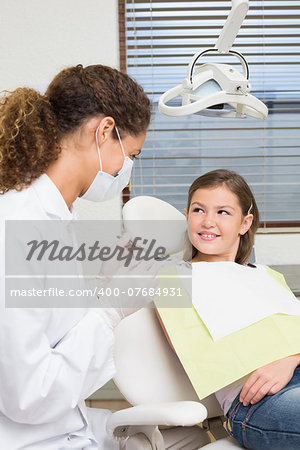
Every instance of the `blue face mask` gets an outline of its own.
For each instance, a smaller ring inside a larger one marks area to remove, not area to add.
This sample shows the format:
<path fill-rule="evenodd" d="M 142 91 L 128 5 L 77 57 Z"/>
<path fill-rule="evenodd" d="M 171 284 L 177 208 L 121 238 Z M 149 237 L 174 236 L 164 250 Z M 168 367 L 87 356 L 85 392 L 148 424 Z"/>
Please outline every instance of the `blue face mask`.
<path fill-rule="evenodd" d="M 119 141 L 124 157 L 124 161 L 121 169 L 116 176 L 111 175 L 107 173 L 102 170 L 102 162 L 101 158 L 99 145 L 98 140 L 98 127 L 96 133 L 96 142 L 100 165 L 100 169 L 87 191 L 83 194 L 81 198 L 92 201 L 96 202 L 100 202 L 108 200 L 121 194 L 124 188 L 128 185 L 130 178 L 133 165 L 133 161 L 127 156 L 126 157 L 121 139 L 116 125 L 115 128 Z"/>

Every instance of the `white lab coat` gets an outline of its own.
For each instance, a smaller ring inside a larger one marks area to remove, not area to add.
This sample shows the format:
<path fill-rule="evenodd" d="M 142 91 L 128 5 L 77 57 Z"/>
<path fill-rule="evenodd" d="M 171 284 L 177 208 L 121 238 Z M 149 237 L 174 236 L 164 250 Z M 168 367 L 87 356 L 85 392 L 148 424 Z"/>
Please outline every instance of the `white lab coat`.
<path fill-rule="evenodd" d="M 113 333 L 99 314 L 87 309 L 13 308 L 5 308 L 4 273 L 4 219 L 14 219 L 71 220 L 75 217 L 69 210 L 60 193 L 48 176 L 44 174 L 29 187 L 20 192 L 10 191 L 0 198 L 0 293 L 1 297 L 0 312 L 0 448 L 5 450 L 34 449 L 60 450 L 67 449 L 103 449 L 116 448 L 114 443 L 106 435 L 105 426 L 109 411 L 87 409 L 83 400 L 111 379 L 115 371 L 113 359 Z"/>

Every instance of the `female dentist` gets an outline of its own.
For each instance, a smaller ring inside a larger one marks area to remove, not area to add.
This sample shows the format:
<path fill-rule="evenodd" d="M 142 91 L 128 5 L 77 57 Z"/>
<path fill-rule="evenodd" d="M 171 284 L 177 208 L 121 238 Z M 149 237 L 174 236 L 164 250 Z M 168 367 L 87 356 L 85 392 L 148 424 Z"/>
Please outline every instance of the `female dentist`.
<path fill-rule="evenodd" d="M 141 152 L 150 118 L 150 102 L 140 86 L 128 76 L 108 67 L 97 65 L 84 68 L 80 65 L 63 70 L 55 77 L 44 96 L 31 89 L 21 88 L 5 96 L 0 106 L 0 235 L 1 280 L 0 345 L 0 448 L 5 450 L 30 449 L 62 450 L 67 449 L 104 449 L 115 448 L 104 430 L 109 411 L 85 408 L 84 399 L 106 383 L 114 375 L 113 348 L 113 329 L 125 314 L 133 310 L 103 310 L 48 308 L 5 308 L 4 271 L 4 221 L 8 219 L 69 220 L 74 219 L 72 203 L 79 197 L 94 201 L 104 201 L 120 193 L 129 180 L 134 158 Z"/>

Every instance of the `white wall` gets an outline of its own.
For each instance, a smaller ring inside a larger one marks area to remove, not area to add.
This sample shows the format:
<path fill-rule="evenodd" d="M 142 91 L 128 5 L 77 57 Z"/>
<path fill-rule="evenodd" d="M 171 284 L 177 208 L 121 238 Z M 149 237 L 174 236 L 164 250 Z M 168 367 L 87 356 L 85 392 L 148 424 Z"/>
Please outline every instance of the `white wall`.
<path fill-rule="evenodd" d="M 0 90 L 7 89 L 13 89 L 20 86 L 32 87 L 44 90 L 55 74 L 65 67 L 81 63 L 85 65 L 100 63 L 115 67 L 119 66 L 118 41 L 118 21 L 117 0 L 10 0 L 1 2 L 0 25 Z"/>
<path fill-rule="evenodd" d="M 300 265 L 300 236 L 299 229 L 293 232 L 289 231 L 278 233 L 274 233 L 271 228 L 269 232 L 261 232 L 256 235 L 255 242 L 255 253 L 256 261 L 261 264 L 272 265 Z"/>
<path fill-rule="evenodd" d="M 43 93 L 54 76 L 65 67 L 78 64 L 88 65 L 93 64 L 103 64 L 118 68 L 119 64 L 118 19 L 118 5 L 117 0 L 7 0 L 1 2 L 0 21 L 0 90 L 13 90 L 18 87 L 32 87 Z M 120 217 L 120 197 L 105 204 L 96 204 L 82 200 L 78 200 L 75 205 L 80 218 L 94 219 L 103 217 L 111 219 Z"/>

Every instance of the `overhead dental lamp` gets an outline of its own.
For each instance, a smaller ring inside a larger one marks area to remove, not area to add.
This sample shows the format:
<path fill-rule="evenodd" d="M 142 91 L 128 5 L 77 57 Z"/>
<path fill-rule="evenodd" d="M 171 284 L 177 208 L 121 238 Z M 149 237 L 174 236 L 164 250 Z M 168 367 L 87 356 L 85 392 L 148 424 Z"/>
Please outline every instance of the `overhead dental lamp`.
<path fill-rule="evenodd" d="M 221 108 L 226 104 L 230 106 L 230 111 L 226 110 L 216 115 L 221 115 L 227 117 L 243 117 L 250 116 L 256 119 L 266 119 L 268 114 L 268 110 L 265 104 L 254 96 L 250 94 L 249 69 L 247 62 L 243 55 L 236 51 L 230 50 L 238 33 L 244 19 L 248 11 L 249 4 L 248 0 L 232 0 L 232 8 L 214 48 L 209 48 L 195 54 L 189 64 L 186 77 L 181 84 L 167 91 L 160 97 L 158 108 L 161 113 L 170 116 L 183 116 L 201 112 L 202 113 L 208 112 L 210 108 Z M 226 64 L 202 64 L 195 69 L 195 65 L 201 57 L 208 53 L 212 53 L 224 55 L 233 55 L 238 58 L 242 66 L 243 73 L 235 69 L 232 65 Z M 181 106 L 175 106 L 167 103 L 179 97 L 181 98 Z"/>

